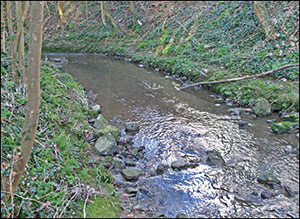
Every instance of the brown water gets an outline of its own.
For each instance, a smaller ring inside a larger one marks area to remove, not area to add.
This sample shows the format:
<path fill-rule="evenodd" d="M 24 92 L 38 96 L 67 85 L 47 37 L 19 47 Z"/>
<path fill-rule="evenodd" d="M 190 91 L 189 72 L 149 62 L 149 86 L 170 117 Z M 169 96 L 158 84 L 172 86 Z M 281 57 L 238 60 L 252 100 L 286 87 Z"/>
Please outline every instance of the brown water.
<path fill-rule="evenodd" d="M 138 121 L 140 125 L 140 131 L 134 138 L 134 147 L 145 146 L 145 154 L 143 159 L 139 160 L 138 166 L 146 171 L 155 167 L 160 163 L 170 164 L 174 160 L 182 159 L 203 158 L 207 150 L 216 150 L 220 152 L 227 165 L 223 167 L 215 167 L 202 163 L 198 167 L 180 171 L 169 170 L 162 175 L 151 177 L 138 181 L 138 188 L 142 189 L 136 195 L 143 209 L 151 209 L 156 212 L 161 212 L 167 217 L 174 217 L 179 213 L 183 213 L 188 217 L 299 217 L 299 161 L 294 153 L 284 153 L 284 147 L 291 144 L 294 149 L 298 144 L 298 139 L 294 134 L 276 135 L 270 132 L 266 119 L 278 118 L 275 114 L 262 119 L 254 119 L 250 116 L 242 119 L 249 122 L 250 126 L 245 129 L 239 129 L 237 121 L 230 120 L 229 108 L 223 105 L 216 107 L 214 101 L 210 96 L 212 92 L 201 90 L 197 91 L 191 90 L 186 91 L 178 90 L 182 82 L 173 78 L 167 78 L 163 75 L 148 69 L 140 68 L 133 64 L 107 58 L 100 55 L 76 54 L 54 54 L 54 57 L 65 57 L 70 61 L 63 65 L 63 70 L 73 75 L 85 88 L 99 94 L 95 102 L 99 104 L 105 117 L 119 127 L 123 127 L 126 121 Z M 269 188 L 257 182 L 257 177 L 264 171 L 271 172 L 278 177 L 283 184 L 288 186 L 294 193 L 293 198 L 282 194 L 269 199 L 261 199 L 259 194 Z"/>

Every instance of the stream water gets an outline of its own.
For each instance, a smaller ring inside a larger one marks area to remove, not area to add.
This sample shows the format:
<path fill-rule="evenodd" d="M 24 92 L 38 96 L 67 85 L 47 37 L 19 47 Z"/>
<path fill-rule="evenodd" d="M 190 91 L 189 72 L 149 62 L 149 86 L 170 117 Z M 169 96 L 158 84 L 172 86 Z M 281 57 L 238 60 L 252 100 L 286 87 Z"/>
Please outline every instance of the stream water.
<path fill-rule="evenodd" d="M 221 167 L 211 166 L 202 161 L 197 167 L 179 171 L 174 171 L 170 168 L 162 175 L 147 177 L 138 181 L 137 186 L 140 189 L 136 196 L 142 208 L 161 213 L 168 217 L 175 217 L 180 213 L 188 217 L 299 217 L 299 161 L 295 153 L 288 153 L 283 149 L 290 144 L 294 150 L 298 144 L 298 138 L 293 134 L 276 135 L 272 133 L 266 120 L 271 119 L 278 119 L 277 115 L 255 119 L 251 116 L 245 116 L 242 120 L 249 121 L 249 127 L 240 130 L 237 120 L 231 120 L 227 105 L 216 106 L 211 92 L 206 90 L 178 90 L 182 82 L 178 80 L 146 68 L 140 68 L 133 64 L 105 57 L 101 55 L 77 54 L 47 54 L 48 57 L 64 57 L 69 61 L 63 65 L 63 70 L 73 75 L 86 89 L 99 94 L 94 102 L 100 105 L 102 114 L 116 126 L 122 128 L 127 121 L 138 121 L 140 125 L 140 131 L 133 137 L 134 146 L 139 147 L 144 146 L 144 157 L 137 162 L 137 166 L 145 171 L 155 168 L 161 163 L 170 165 L 174 160 L 186 160 L 205 157 L 208 150 L 214 150 L 219 151 L 225 161 L 226 165 Z M 292 191 L 293 195 L 280 194 L 266 199 L 261 198 L 261 193 L 271 190 L 266 185 L 258 183 L 257 177 L 264 172 L 272 173 L 285 185 Z"/>

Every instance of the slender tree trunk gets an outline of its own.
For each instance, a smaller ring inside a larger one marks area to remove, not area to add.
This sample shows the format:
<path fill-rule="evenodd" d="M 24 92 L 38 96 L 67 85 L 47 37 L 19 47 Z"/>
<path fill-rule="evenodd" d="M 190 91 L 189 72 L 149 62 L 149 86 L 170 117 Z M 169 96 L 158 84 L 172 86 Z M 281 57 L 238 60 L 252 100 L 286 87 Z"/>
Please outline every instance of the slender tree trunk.
<path fill-rule="evenodd" d="M 105 14 L 110 20 L 116 31 L 117 32 L 121 31 L 120 30 L 118 25 L 115 20 L 111 15 L 109 12 L 108 8 L 107 7 L 107 1 L 105 1 L 104 4 L 104 8 Z"/>
<path fill-rule="evenodd" d="M 64 16 L 64 17 L 68 17 L 68 15 L 73 13 L 74 9 L 75 9 L 74 4 L 71 3 L 73 2 L 67 2 L 70 4 L 67 4 L 71 6 L 70 7 L 69 9 L 65 11 Z"/>
<path fill-rule="evenodd" d="M 6 43 L 5 38 L 5 18 L 4 3 L 5 5 L 4 1 L 1 1 L 1 50 L 2 52 L 6 52 L 5 41 Z"/>
<path fill-rule="evenodd" d="M 11 8 L 11 3 L 10 1 L 6 1 L 6 11 L 8 26 L 9 37 L 12 37 L 13 33 L 12 23 Z M 13 44 L 11 40 L 10 45 L 10 53 L 12 56 L 13 50 Z"/>
<path fill-rule="evenodd" d="M 86 20 L 88 20 L 88 1 L 85 1 L 85 10 Z"/>
<path fill-rule="evenodd" d="M 62 23 L 67 23 L 67 21 L 65 19 L 62 8 L 62 1 L 58 1 L 57 3 L 59 15 L 60 15 L 60 20 L 61 18 Z"/>
<path fill-rule="evenodd" d="M 134 7 L 134 1 L 130 1 L 130 10 L 132 14 L 133 22 L 134 23 L 136 23 L 136 15 Z"/>
<path fill-rule="evenodd" d="M 101 16 L 103 25 L 106 26 L 105 13 L 106 15 L 105 11 L 104 2 L 102 1 L 100 1 L 101 7 Z"/>
<path fill-rule="evenodd" d="M 268 39 L 270 39 L 274 40 L 275 38 L 274 30 L 272 25 L 271 22 L 270 17 L 269 17 L 263 4 L 265 4 L 265 2 L 263 1 L 253 1 L 253 7 L 259 22 L 264 30 L 266 35 Z M 267 1 L 266 3 L 268 3 Z"/>
<path fill-rule="evenodd" d="M 28 9 L 29 3 L 28 1 L 25 1 L 24 5 L 23 12 L 21 12 L 21 5 L 18 5 L 18 8 L 20 8 L 20 14 L 18 15 L 17 13 L 17 18 L 20 15 L 18 25 L 17 32 L 14 39 L 13 44 L 12 69 L 13 81 L 14 79 L 15 84 L 18 84 L 17 67 L 17 50 L 20 39 L 21 33 L 23 29 L 24 20 L 25 20 Z M 21 4 L 22 3 L 18 1 L 17 4 Z M 24 68 L 26 67 L 22 66 L 24 67 L 23 70 L 25 71 Z M 24 72 L 23 72 L 24 75 L 26 73 Z M 24 45 L 23 48 L 24 50 Z M 20 61 L 20 56 L 19 59 Z"/>
<path fill-rule="evenodd" d="M 22 79 L 23 84 L 26 85 L 26 72 L 24 58 L 24 25 L 21 25 L 21 30 L 18 47 L 18 59 L 20 67 Z M 19 2 L 19 4 L 17 4 L 17 11 L 18 23 L 22 22 L 21 21 L 20 19 L 23 15 L 25 13 L 24 17 L 25 16 L 26 17 L 27 12 L 29 4 L 29 1 L 25 1 L 22 7 L 22 2 Z"/>
<path fill-rule="evenodd" d="M 43 16 L 43 11 L 44 1 L 32 1 L 31 6 L 30 37 L 29 49 L 28 78 L 28 101 L 26 114 L 23 128 L 24 134 L 20 140 L 21 144 L 21 152 L 20 157 L 13 167 L 13 172 L 11 181 L 8 179 L 5 180 L 4 187 L 4 191 L 11 192 L 15 192 L 17 186 L 24 171 L 25 167 L 30 155 L 34 141 L 35 136 L 38 123 L 39 114 L 40 98 L 40 64 L 41 56 L 42 38 Z"/>

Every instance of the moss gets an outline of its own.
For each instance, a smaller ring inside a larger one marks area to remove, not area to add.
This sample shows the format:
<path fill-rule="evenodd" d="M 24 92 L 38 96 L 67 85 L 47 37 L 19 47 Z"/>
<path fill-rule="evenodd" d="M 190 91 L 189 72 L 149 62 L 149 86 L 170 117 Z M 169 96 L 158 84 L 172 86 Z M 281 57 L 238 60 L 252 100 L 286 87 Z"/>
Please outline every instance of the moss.
<path fill-rule="evenodd" d="M 279 134 L 286 133 L 292 131 L 292 130 L 295 125 L 296 124 L 288 121 L 282 121 L 284 122 L 280 122 L 271 124 L 271 128 L 273 132 Z"/>
<path fill-rule="evenodd" d="M 292 114 L 284 115 L 282 118 L 283 120 L 293 122 L 299 123 L 299 113 L 290 113 Z"/>
<path fill-rule="evenodd" d="M 86 217 L 89 218 L 117 218 L 120 216 L 121 208 L 120 202 L 116 192 L 112 186 L 110 185 L 103 185 L 103 189 L 107 191 L 108 194 L 104 196 L 100 197 L 96 197 L 95 199 L 90 199 L 94 202 L 93 203 L 89 202 L 86 207 Z M 84 202 L 83 201 L 79 201 L 79 206 L 76 217 L 78 218 L 82 218 L 83 214 L 81 209 L 83 209 Z"/>
<path fill-rule="evenodd" d="M 99 112 L 94 110 L 89 110 L 88 113 L 91 118 L 96 118 L 98 116 Z"/>
<path fill-rule="evenodd" d="M 257 114 L 259 116 L 266 116 L 270 114 L 271 112 L 271 106 L 269 102 L 264 98 L 258 98 L 256 102 L 256 103 L 253 108 L 256 115 Z"/>
<path fill-rule="evenodd" d="M 103 128 L 100 130 L 96 130 L 95 132 L 95 136 L 97 137 L 108 134 L 109 133 L 111 133 L 114 138 L 117 139 L 118 137 L 118 129 L 115 127 L 111 125 L 107 125 L 107 126 Z"/>
<path fill-rule="evenodd" d="M 111 156 L 107 156 L 106 155 L 105 160 L 109 162 L 113 162 L 113 157 Z"/>
<path fill-rule="evenodd" d="M 104 196 L 98 196 L 95 198 L 88 198 L 93 202 L 88 202 L 86 206 L 86 210 L 85 210 L 87 219 L 88 218 L 119 218 L 122 209 L 117 192 L 114 189 L 112 185 L 101 185 L 102 187 L 102 191 L 105 191 L 106 195 Z M 77 201 L 77 206 L 75 211 L 76 215 L 72 217 L 77 218 L 83 218 L 83 211 L 84 201 L 80 200 Z"/>

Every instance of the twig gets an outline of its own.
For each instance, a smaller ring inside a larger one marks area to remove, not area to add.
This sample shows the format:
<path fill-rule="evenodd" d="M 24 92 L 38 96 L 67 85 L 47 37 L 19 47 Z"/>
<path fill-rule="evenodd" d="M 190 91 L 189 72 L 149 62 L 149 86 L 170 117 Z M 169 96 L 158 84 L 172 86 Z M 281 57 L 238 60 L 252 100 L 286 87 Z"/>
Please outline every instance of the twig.
<path fill-rule="evenodd" d="M 5 123 L 5 124 L 9 123 L 15 126 L 22 132 L 24 130 L 21 128 L 15 123 L 9 120 L 5 119 L 4 118 L 5 122 L 2 120 L 1 119 L 1 123 Z"/>
<path fill-rule="evenodd" d="M 184 86 L 179 88 L 181 90 L 185 89 L 189 87 L 197 86 L 198 85 L 213 84 L 229 82 L 237 81 L 242 80 L 264 76 L 268 74 L 274 73 L 274 72 L 285 69 L 286 68 L 292 67 L 299 66 L 299 63 L 294 63 L 296 64 L 289 64 L 276 69 L 265 72 L 259 74 L 253 75 L 249 75 L 242 77 L 235 78 L 222 80 L 218 81 L 212 81 L 200 82 L 189 85 Z"/>
<path fill-rule="evenodd" d="M 1 202 L 1 209 L 3 205 L 4 210 L 5 210 L 7 215 L 6 216 L 8 219 L 10 216 L 10 214 L 8 210 L 4 201 L 2 199 Z"/>
<path fill-rule="evenodd" d="M 59 217 L 60 219 L 66 209 L 67 207 L 77 194 L 79 190 L 76 191 L 76 192 L 68 202 L 62 212 L 60 213 Z"/>
<path fill-rule="evenodd" d="M 15 193 L 6 191 L 2 191 L 2 192 L 10 194 L 20 198 L 24 200 L 27 200 L 36 202 L 42 205 L 44 205 L 46 204 L 42 202 L 35 199 L 30 198 L 26 197 L 26 198 L 22 196 Z M 50 206 L 54 208 L 54 207 L 50 205 Z"/>
<path fill-rule="evenodd" d="M 83 211 L 83 217 L 86 218 L 86 211 L 85 211 L 87 200 L 88 202 L 89 194 L 87 194 L 87 198 L 85 200 Z"/>

